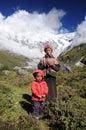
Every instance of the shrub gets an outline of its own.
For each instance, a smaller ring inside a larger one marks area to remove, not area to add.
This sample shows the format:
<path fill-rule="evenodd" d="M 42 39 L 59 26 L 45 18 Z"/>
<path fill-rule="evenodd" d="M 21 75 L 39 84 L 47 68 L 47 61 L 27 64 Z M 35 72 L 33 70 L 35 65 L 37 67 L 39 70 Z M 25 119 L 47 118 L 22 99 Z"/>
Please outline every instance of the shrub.
<path fill-rule="evenodd" d="M 51 121 L 50 120 L 51 129 L 56 130 L 60 130 L 60 128 L 64 130 L 80 130 L 84 129 L 85 125 L 86 117 L 85 104 L 86 100 L 82 98 L 77 95 L 76 91 L 69 86 L 58 86 L 58 97 L 56 102 L 55 103 L 51 102 L 52 103 L 47 104 L 45 111 L 46 118 L 47 116 Z M 57 129 L 55 129 L 55 126 L 57 126 Z"/>
<path fill-rule="evenodd" d="M 1 67 L 0 68 L 1 72 L 3 70 L 12 70 L 12 68 L 8 66 L 5 65 Z"/>

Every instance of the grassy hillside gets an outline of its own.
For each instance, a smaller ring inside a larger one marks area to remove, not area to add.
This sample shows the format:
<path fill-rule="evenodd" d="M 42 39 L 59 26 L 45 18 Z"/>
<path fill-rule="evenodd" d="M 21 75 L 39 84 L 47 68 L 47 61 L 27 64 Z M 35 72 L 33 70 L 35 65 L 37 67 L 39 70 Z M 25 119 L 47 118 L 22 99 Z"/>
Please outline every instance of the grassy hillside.
<path fill-rule="evenodd" d="M 9 66 L 10 69 L 10 67 L 19 66 L 24 66 L 24 65 L 26 62 L 27 61 L 31 60 L 23 56 L 17 55 L 13 53 L 11 53 L 7 51 L 1 51 L 0 49 L 0 64 L 2 64 L 6 66 Z"/>
<path fill-rule="evenodd" d="M 58 92 L 57 100 L 54 104 L 54 102 L 46 105 L 44 117 L 39 120 L 41 121 L 36 121 L 33 119 L 32 110 L 31 91 L 32 74 L 32 70 L 29 70 L 30 73 L 29 76 L 22 75 L 18 75 L 15 71 L 11 70 L 9 74 L 10 75 L 5 75 L 1 70 L 0 73 L 0 129 L 3 130 L 85 130 L 86 128 L 86 79 L 86 66 L 82 67 L 77 67 L 73 68 L 72 73 L 62 72 L 64 71 L 59 71 L 57 74 L 57 94 Z M 78 58 L 71 59 L 72 66 L 76 61 L 77 61 L 83 56 L 86 54 L 85 49 L 78 52 L 79 47 L 76 47 L 61 57 L 59 59 L 61 63 L 62 64 L 66 64 L 70 65 L 66 59 L 67 56 L 71 57 L 73 55 L 77 57 Z M 83 48 L 85 48 L 86 47 L 84 44 Z"/>
<path fill-rule="evenodd" d="M 83 56 L 86 63 L 86 44 L 82 44 L 80 45 L 75 47 L 66 53 L 63 53 L 59 58 L 59 59 L 61 63 L 61 64 L 65 64 L 69 65 L 73 67 L 75 63 L 77 63 Z"/>

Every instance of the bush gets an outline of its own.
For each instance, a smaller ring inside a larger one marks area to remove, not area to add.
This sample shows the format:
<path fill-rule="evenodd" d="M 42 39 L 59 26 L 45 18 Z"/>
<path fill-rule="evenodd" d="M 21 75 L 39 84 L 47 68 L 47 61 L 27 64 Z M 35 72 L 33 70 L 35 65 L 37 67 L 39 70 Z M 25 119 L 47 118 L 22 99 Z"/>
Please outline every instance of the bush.
<path fill-rule="evenodd" d="M 5 66 L 1 66 L 0 69 L 1 71 L 6 70 L 12 70 L 12 68 L 8 66 L 4 65 Z"/>
<path fill-rule="evenodd" d="M 6 110 L 13 107 L 13 94 L 10 88 L 7 87 L 7 86 L 0 83 L 0 112 L 4 114 L 7 112 Z"/>
<path fill-rule="evenodd" d="M 64 130 L 80 130 L 84 129 L 85 125 L 86 117 L 85 104 L 86 100 L 78 96 L 75 90 L 68 86 L 58 86 L 58 97 L 56 103 L 50 102 L 52 103 L 47 104 L 45 111 L 46 117 L 47 117 L 51 120 L 50 124 L 51 126 L 51 130 L 53 129 L 54 130 L 60 130 L 60 128 Z M 57 126 L 57 129 L 54 127 Z"/>

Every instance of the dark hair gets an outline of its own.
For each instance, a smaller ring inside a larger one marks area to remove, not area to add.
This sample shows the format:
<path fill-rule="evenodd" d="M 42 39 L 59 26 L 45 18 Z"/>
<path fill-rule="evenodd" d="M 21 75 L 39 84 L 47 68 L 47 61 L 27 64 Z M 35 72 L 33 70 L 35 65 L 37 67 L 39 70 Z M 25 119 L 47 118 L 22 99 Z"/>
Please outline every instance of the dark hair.
<path fill-rule="evenodd" d="M 35 79 L 36 77 L 38 73 L 39 72 L 35 72 L 33 75 Z"/>

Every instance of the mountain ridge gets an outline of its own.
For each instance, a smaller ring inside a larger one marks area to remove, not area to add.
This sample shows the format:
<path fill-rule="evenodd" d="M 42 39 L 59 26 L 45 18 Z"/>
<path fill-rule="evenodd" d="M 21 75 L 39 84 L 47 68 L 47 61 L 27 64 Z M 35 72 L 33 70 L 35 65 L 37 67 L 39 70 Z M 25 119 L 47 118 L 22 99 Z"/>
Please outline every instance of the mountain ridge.
<path fill-rule="evenodd" d="M 0 49 L 0 64 L 2 64 L 6 66 L 13 67 L 18 66 L 27 68 L 27 69 L 36 67 L 38 62 L 39 62 L 40 59 L 36 59 L 36 58 L 34 59 L 28 58 L 22 55 L 18 55 L 14 53 L 12 53 L 8 51 L 1 51 Z M 81 45 L 74 47 L 73 48 L 68 50 L 64 52 L 59 55 L 58 59 L 61 64 L 62 65 L 67 64 L 65 65 L 71 66 L 75 66 L 76 63 L 82 60 L 82 62 L 84 62 L 85 64 L 86 60 L 86 44 L 81 44 Z"/>
<path fill-rule="evenodd" d="M 3 50 L 1 49 L 7 50 L 11 52 L 12 52 L 25 56 L 29 58 L 39 58 L 43 56 L 44 52 L 43 53 L 43 49 L 46 43 L 47 44 L 51 44 L 53 46 L 54 50 L 54 54 L 56 57 L 60 55 L 60 53 L 61 53 L 69 46 L 71 46 L 73 37 L 74 37 L 75 33 L 58 34 L 42 34 L 44 35 L 39 34 L 33 37 L 32 35 L 32 37 L 27 33 L 23 35 L 24 34 L 14 34 L 6 33 L 8 34 L 0 32 L 1 36 L 0 34 L 0 49 Z"/>

